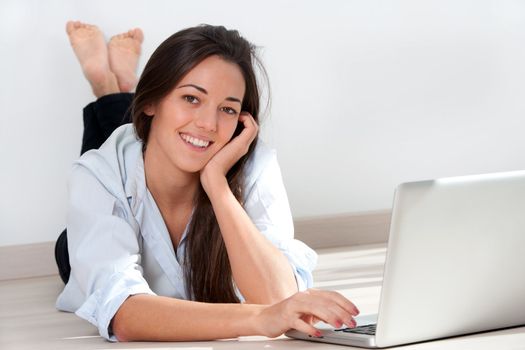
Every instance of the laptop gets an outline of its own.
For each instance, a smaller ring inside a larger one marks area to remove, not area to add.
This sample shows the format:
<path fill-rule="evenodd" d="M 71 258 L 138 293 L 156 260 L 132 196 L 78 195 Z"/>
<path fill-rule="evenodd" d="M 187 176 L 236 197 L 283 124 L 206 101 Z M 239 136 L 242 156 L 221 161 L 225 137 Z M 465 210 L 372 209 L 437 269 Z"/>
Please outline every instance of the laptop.
<path fill-rule="evenodd" d="M 446 178 L 428 181 L 405 183 L 398 186 L 395 192 L 387 251 L 378 314 L 364 319 L 357 318 L 358 328 L 335 328 L 321 329 L 322 335 L 319 339 L 293 329 L 285 333 L 289 337 L 312 341 L 370 348 L 381 348 L 503 328 L 525 325 L 525 171 Z"/>

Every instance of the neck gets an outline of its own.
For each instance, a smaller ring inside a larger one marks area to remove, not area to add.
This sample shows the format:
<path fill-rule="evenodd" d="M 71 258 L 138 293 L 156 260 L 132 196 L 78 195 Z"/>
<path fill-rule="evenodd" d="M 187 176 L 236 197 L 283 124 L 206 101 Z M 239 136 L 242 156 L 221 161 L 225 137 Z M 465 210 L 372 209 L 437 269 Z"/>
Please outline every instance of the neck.
<path fill-rule="evenodd" d="M 183 206 L 192 206 L 200 181 L 199 173 L 191 173 L 185 172 L 175 167 L 165 156 L 161 149 L 157 148 L 153 142 L 149 143 L 144 154 L 144 165 L 146 185 L 154 198 L 159 208 L 170 211 L 175 210 Z"/>

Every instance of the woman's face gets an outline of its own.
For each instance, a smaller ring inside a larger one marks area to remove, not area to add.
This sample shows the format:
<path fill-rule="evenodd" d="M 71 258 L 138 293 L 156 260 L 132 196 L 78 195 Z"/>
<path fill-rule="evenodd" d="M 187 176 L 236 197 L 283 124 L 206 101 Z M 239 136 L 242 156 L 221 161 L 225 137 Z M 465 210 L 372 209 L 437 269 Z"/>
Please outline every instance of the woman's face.
<path fill-rule="evenodd" d="M 237 65 L 226 61 L 217 56 L 210 56 L 189 71 L 168 95 L 155 104 L 147 107 L 145 113 L 153 117 L 148 142 L 148 148 L 162 153 L 159 159 L 167 159 L 177 168 L 185 172 L 194 173 L 200 171 L 215 154 L 229 142 L 237 126 L 245 89 L 245 82 L 240 69 Z"/>

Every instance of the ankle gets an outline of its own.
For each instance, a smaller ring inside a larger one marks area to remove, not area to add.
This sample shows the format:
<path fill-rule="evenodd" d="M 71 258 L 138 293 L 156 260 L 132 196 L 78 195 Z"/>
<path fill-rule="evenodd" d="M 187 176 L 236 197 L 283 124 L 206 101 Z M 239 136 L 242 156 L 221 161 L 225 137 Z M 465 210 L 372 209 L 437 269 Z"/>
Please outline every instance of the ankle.
<path fill-rule="evenodd" d="M 119 79 L 117 76 L 118 83 L 118 87 L 121 93 L 122 92 L 131 92 L 135 89 L 137 82 L 136 76 L 135 78 L 128 78 L 127 80 Z"/>
<path fill-rule="evenodd" d="M 91 88 L 94 94 L 97 98 L 107 95 L 121 92 L 115 76 L 112 72 L 108 72 L 105 78 L 95 81 L 90 81 Z"/>

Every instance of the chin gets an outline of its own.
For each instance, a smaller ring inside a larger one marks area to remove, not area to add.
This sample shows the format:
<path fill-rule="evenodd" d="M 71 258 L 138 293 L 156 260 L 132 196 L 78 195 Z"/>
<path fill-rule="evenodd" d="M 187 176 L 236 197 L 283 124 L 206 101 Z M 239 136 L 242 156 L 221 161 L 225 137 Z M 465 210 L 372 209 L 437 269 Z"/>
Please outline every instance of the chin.
<path fill-rule="evenodd" d="M 179 162 L 177 165 L 178 168 L 187 173 L 191 173 L 191 174 L 195 173 L 199 173 L 204 168 L 208 161 L 204 162 L 200 161 L 201 162 L 194 162 L 190 161 L 188 162 Z"/>

